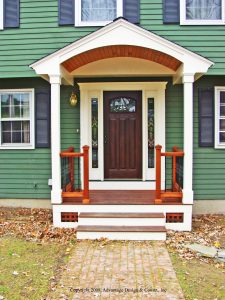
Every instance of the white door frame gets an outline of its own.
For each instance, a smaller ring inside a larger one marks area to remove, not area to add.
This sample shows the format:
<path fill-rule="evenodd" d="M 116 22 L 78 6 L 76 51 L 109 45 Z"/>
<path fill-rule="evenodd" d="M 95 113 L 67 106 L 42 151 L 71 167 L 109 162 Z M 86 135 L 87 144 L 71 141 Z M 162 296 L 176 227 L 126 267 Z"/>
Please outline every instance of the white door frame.
<path fill-rule="evenodd" d="M 148 169 L 148 151 L 147 124 L 148 120 L 147 107 L 147 98 L 154 98 L 155 112 L 155 145 L 158 144 L 162 145 L 162 151 L 165 151 L 165 91 L 167 82 L 110 82 L 106 83 L 102 82 L 100 83 L 79 83 L 80 89 L 80 140 L 81 146 L 86 145 L 90 145 L 90 161 L 89 165 L 90 173 L 90 188 L 95 189 L 155 189 L 155 168 Z M 108 181 L 110 180 L 104 181 L 104 136 L 103 95 L 103 91 L 133 91 L 131 90 L 142 91 L 142 181 Z M 99 142 L 98 153 L 98 168 L 92 168 L 91 128 L 91 98 L 98 98 L 98 138 Z M 162 161 L 162 188 L 164 188 L 165 178 L 165 165 Z"/>

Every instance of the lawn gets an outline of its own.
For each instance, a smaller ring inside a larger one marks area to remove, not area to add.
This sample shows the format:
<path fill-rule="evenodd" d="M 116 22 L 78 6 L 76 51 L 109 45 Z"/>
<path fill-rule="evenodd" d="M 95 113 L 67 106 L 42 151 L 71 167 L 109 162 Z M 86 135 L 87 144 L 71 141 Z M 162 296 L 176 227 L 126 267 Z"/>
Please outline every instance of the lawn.
<path fill-rule="evenodd" d="M 177 277 L 182 289 L 186 300 L 221 300 L 225 300 L 225 275 L 224 270 L 219 268 L 217 269 L 213 264 L 209 264 L 203 261 L 197 259 L 193 259 L 189 261 L 180 258 L 178 254 L 170 253 L 171 258 Z"/>
<path fill-rule="evenodd" d="M 49 292 L 51 280 L 54 282 L 57 271 L 65 260 L 65 245 L 62 245 L 54 243 L 37 243 L 14 237 L 0 237 L 0 293 L 1 299 L 15 300 L 26 299 L 33 300 L 42 299 Z"/>

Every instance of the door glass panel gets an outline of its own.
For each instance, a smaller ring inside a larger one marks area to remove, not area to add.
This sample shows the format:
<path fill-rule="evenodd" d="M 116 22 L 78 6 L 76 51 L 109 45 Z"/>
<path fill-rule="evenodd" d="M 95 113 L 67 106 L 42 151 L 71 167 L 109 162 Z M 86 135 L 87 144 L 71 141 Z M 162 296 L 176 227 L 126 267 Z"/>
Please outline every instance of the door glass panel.
<path fill-rule="evenodd" d="M 93 98 L 92 97 L 91 102 L 92 126 L 92 168 L 98 168 L 98 100 L 97 98 Z"/>
<path fill-rule="evenodd" d="M 148 98 L 148 168 L 154 168 L 154 142 L 155 144 L 154 139 L 154 98 Z"/>
<path fill-rule="evenodd" d="M 136 100 L 130 98 L 124 97 L 119 97 L 112 99 L 110 102 L 110 112 L 121 113 L 125 112 L 132 113 L 136 112 Z"/>

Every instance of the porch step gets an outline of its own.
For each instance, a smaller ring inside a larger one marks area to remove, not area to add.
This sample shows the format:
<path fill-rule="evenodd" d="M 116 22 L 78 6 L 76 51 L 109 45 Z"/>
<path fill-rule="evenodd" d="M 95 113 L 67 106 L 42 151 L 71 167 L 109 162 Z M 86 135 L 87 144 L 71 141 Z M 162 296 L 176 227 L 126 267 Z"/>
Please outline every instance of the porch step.
<path fill-rule="evenodd" d="M 163 213 L 96 213 L 90 212 L 92 213 L 85 212 L 87 213 L 81 213 L 79 214 L 78 225 L 92 226 L 165 226 L 165 217 Z"/>
<path fill-rule="evenodd" d="M 94 239 L 107 238 L 113 240 L 166 240 L 166 230 L 165 226 L 90 226 L 92 225 L 86 226 L 78 225 L 77 230 L 77 239 Z"/>

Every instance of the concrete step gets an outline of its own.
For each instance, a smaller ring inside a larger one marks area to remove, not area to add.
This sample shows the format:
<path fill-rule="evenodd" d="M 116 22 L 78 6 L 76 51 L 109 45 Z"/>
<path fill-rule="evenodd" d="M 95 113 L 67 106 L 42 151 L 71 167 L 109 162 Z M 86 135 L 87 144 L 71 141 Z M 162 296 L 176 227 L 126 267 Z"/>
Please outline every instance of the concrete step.
<path fill-rule="evenodd" d="M 80 213 L 79 216 L 78 221 L 78 225 L 84 225 L 89 226 L 87 225 L 102 226 L 165 226 L 165 217 L 163 213 L 96 213 L 90 212 L 92 213 L 88 213 L 84 212 L 86 213 Z"/>
<path fill-rule="evenodd" d="M 86 226 L 78 225 L 77 230 L 77 239 L 94 239 L 107 238 L 111 240 L 166 240 L 166 230 L 165 226 Z"/>

